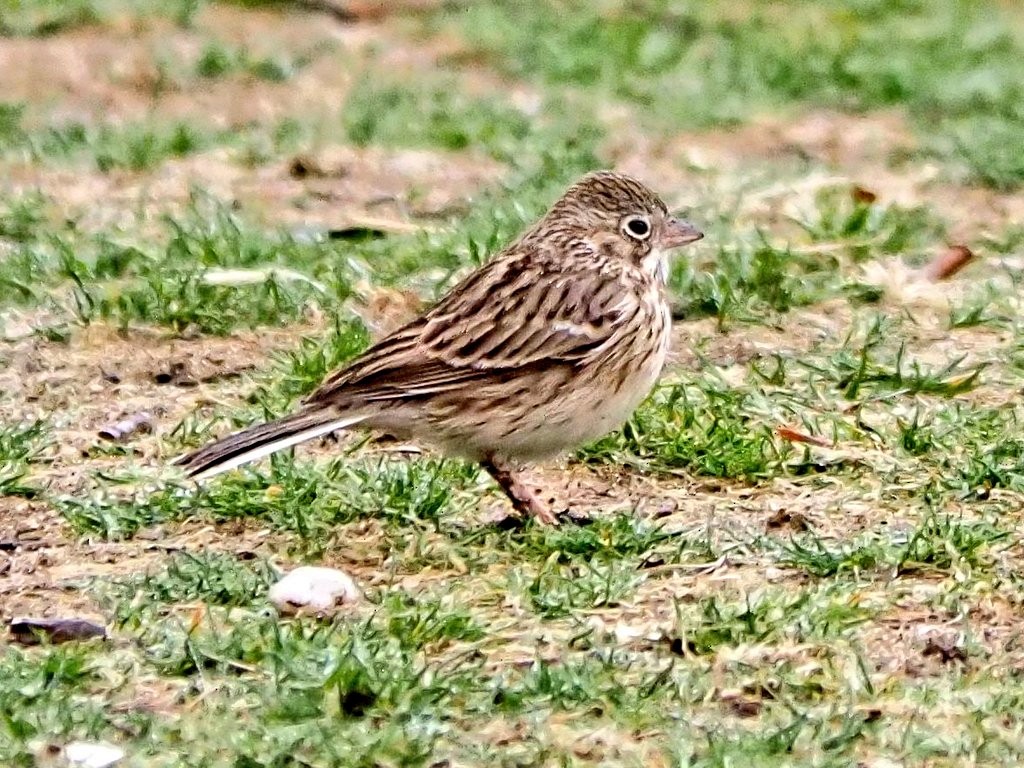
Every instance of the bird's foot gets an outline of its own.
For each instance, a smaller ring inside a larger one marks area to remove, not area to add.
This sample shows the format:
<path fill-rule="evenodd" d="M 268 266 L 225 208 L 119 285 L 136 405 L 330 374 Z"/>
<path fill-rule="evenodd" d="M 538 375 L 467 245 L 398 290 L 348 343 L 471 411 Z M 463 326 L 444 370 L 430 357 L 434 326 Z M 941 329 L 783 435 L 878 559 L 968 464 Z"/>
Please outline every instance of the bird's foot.
<path fill-rule="evenodd" d="M 566 507 L 551 510 L 551 518 L 543 519 L 530 513 L 524 513 L 517 506 L 510 510 L 507 504 L 502 503 L 489 510 L 481 521 L 486 525 L 505 531 L 516 531 L 524 529 L 528 519 L 535 518 L 545 526 L 574 525 L 582 527 L 592 524 L 596 518 L 580 510 Z"/>
<path fill-rule="evenodd" d="M 512 503 L 513 507 L 520 515 L 533 518 L 545 525 L 557 525 L 559 520 L 552 508 L 553 499 L 545 500 L 539 490 L 525 483 L 516 469 L 511 465 L 499 459 L 493 458 L 483 462 L 482 465 L 503 490 Z"/>
<path fill-rule="evenodd" d="M 559 508 L 554 497 L 546 498 L 542 490 L 526 483 L 519 472 L 506 462 L 494 458 L 483 463 L 484 467 L 504 491 L 518 515 L 518 523 L 525 519 L 533 518 L 543 525 L 556 526 L 562 523 L 572 523 L 578 525 L 586 525 L 594 521 L 587 513 L 567 507 Z M 507 516 L 494 519 L 502 527 L 516 527 L 516 518 Z"/>

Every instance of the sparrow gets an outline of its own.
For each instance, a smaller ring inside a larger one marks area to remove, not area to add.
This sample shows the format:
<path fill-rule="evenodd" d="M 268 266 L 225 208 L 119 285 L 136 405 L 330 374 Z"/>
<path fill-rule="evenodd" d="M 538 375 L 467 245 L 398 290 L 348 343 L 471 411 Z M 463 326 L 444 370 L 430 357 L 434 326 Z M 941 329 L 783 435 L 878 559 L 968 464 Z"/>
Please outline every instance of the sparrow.
<path fill-rule="evenodd" d="M 672 332 L 667 284 L 669 251 L 698 240 L 703 236 L 691 223 L 671 216 L 664 202 L 638 179 L 612 171 L 596 171 L 575 182 L 531 228 L 456 285 L 432 308 L 383 338 L 345 366 L 333 372 L 289 415 L 230 434 L 176 460 L 193 478 L 202 479 L 331 432 L 356 426 L 435 446 L 444 454 L 478 462 L 505 492 L 516 510 L 547 525 L 559 521 L 548 500 L 522 480 L 522 463 L 547 459 L 596 439 L 618 428 L 652 389 L 665 364 Z"/>

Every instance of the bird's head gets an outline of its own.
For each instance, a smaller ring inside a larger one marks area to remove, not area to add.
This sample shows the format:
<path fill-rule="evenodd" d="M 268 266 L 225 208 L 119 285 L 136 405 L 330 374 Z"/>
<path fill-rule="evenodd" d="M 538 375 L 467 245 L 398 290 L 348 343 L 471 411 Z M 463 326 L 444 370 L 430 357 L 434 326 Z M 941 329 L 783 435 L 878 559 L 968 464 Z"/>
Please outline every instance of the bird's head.
<path fill-rule="evenodd" d="M 561 222 L 598 250 L 630 262 L 664 280 L 666 268 L 665 256 L 668 251 L 701 239 L 703 234 L 687 221 L 670 215 L 664 202 L 650 189 L 633 177 L 611 171 L 596 171 L 586 175 L 572 186 L 554 205 L 544 220 Z"/>

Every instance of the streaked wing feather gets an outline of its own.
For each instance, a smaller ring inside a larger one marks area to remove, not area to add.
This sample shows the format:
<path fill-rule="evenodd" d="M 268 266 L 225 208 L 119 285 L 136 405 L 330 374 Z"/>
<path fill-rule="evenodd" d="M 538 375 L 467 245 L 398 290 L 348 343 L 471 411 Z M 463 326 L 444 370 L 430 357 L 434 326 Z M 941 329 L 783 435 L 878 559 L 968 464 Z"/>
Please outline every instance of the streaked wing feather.
<path fill-rule="evenodd" d="M 331 375 L 306 401 L 312 403 L 347 400 L 379 401 L 421 397 L 502 379 L 540 364 L 583 364 L 612 343 L 625 324 L 642 310 L 640 299 L 626 288 L 615 271 L 588 267 L 573 269 L 543 267 L 526 254 L 516 258 L 498 258 L 471 275 L 428 313 L 377 343 L 347 367 Z M 568 263 L 588 263 L 586 259 Z"/>

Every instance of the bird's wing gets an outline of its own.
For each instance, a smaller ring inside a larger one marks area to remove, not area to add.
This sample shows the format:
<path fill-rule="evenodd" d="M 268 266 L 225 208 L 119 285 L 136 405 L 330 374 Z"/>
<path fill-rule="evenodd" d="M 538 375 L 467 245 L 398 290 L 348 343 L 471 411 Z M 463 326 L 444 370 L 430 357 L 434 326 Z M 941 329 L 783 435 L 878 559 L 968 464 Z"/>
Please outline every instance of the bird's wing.
<path fill-rule="evenodd" d="M 331 374 L 305 402 L 320 405 L 350 401 L 376 401 L 425 396 L 494 380 L 541 365 L 563 364 L 578 365 L 597 358 L 623 334 L 643 320 L 644 306 L 636 292 L 629 290 L 619 270 L 592 266 L 545 268 L 527 257 L 496 259 L 469 276 L 428 313 L 375 344 L 350 365 Z"/>

